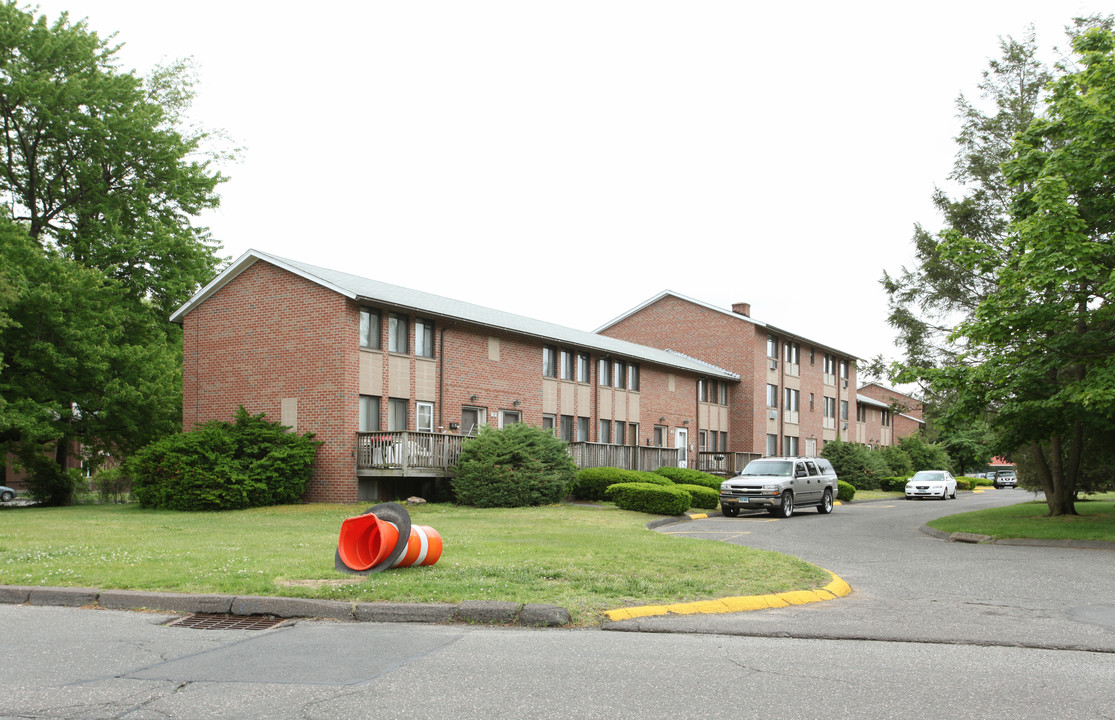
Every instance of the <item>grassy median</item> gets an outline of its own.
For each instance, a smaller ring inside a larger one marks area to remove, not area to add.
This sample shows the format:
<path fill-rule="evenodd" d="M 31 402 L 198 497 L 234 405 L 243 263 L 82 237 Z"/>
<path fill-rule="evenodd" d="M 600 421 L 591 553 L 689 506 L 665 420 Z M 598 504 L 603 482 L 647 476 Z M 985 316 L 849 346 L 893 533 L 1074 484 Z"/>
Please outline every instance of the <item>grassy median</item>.
<path fill-rule="evenodd" d="M 987 535 L 997 539 L 1011 538 L 1115 541 L 1115 494 L 1107 493 L 1076 503 L 1077 516 L 1048 517 L 1048 505 L 1042 500 L 1027 502 L 1009 506 L 953 515 L 929 522 L 929 526 L 948 533 L 963 532 Z"/>
<path fill-rule="evenodd" d="M 568 608 L 576 624 L 595 624 L 604 610 L 636 605 L 673 603 L 824 587 L 832 577 L 811 564 L 786 555 L 718 542 L 658 534 L 645 527 L 655 517 L 606 506 L 561 505 L 516 509 L 478 509 L 436 503 L 411 509 L 412 522 L 435 528 L 444 540 L 444 554 L 435 566 L 391 570 L 363 577 L 341 574 L 334 569 L 334 553 L 342 519 L 362 513 L 368 507 L 311 504 L 214 513 L 188 513 L 143 510 L 135 505 L 87 505 L 64 508 L 11 508 L 0 511 L 0 584 L 311 597 L 358 601 L 457 602 L 468 600 L 502 600 L 556 604 Z"/>

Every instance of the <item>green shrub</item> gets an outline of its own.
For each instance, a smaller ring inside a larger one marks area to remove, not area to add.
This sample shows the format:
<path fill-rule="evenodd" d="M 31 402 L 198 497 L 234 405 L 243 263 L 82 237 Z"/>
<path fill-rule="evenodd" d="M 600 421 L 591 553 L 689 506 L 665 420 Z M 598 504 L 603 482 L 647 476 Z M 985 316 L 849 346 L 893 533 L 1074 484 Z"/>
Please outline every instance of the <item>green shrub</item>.
<path fill-rule="evenodd" d="M 690 507 L 704 509 L 715 509 L 719 503 L 719 492 L 703 485 L 683 484 L 675 485 L 691 494 L 692 499 Z"/>
<path fill-rule="evenodd" d="M 606 492 L 608 498 L 612 500 L 622 509 L 631 511 L 662 515 L 677 515 L 683 513 L 689 508 L 692 501 L 692 495 L 684 489 L 675 485 L 661 485 L 637 482 L 638 483 L 621 483 L 610 486 Z"/>
<path fill-rule="evenodd" d="M 718 491 L 723 479 L 711 474 L 687 468 L 666 466 L 656 469 L 653 473 L 667 478 L 676 484 L 688 484 L 705 486 Z"/>
<path fill-rule="evenodd" d="M 887 464 L 889 468 L 889 474 L 893 476 L 908 476 L 912 475 L 914 471 L 913 464 L 909 456 L 901 447 L 895 446 L 887 446 L 872 450 L 881 456 Z"/>
<path fill-rule="evenodd" d="M 849 483 L 842 480 L 838 481 L 838 492 L 837 499 L 842 502 L 849 502 L 853 500 L 856 493 L 856 488 Z"/>
<path fill-rule="evenodd" d="M 500 429 L 485 426 L 478 436 L 465 441 L 451 485 L 458 503 L 480 507 L 523 507 L 558 503 L 575 477 L 576 468 L 568 452 L 566 443 L 547 431 L 520 422 Z"/>
<path fill-rule="evenodd" d="M 570 486 L 570 492 L 575 498 L 585 500 L 600 500 L 605 499 L 605 492 L 608 486 L 619 483 L 636 482 L 646 482 L 663 485 L 672 484 L 668 479 L 656 474 L 642 471 L 627 470 L 613 467 L 599 467 L 579 470 Z"/>
<path fill-rule="evenodd" d="M 142 507 L 190 511 L 236 509 L 299 502 L 308 485 L 319 441 L 313 440 L 313 433 L 300 434 L 289 432 L 287 427 L 265 420 L 263 414 L 252 416 L 241 406 L 233 422 L 213 421 L 197 425 L 193 431 L 167 436 L 143 448 L 128 461 L 127 470 L 131 474 L 133 494 Z"/>
<path fill-rule="evenodd" d="M 891 475 L 890 467 L 881 455 L 862 445 L 844 441 L 830 441 L 825 443 L 822 457 L 831 461 L 837 474 L 840 479 L 849 483 L 858 489 L 867 490 L 878 489 L 880 478 Z"/>
<path fill-rule="evenodd" d="M 926 442 L 919 434 L 904 437 L 898 440 L 898 447 L 910 457 L 913 471 L 930 470 L 947 470 L 951 464 L 951 458 L 945 449 L 940 445 Z"/>
<path fill-rule="evenodd" d="M 93 477 L 93 488 L 99 495 L 101 502 L 108 503 L 122 503 L 127 501 L 127 497 L 131 490 L 131 477 L 123 468 L 118 467 L 99 470 Z"/>
<path fill-rule="evenodd" d="M 969 477 L 967 478 L 969 483 L 972 488 L 979 487 L 989 487 L 993 485 L 993 480 L 982 477 L 977 478 Z"/>
<path fill-rule="evenodd" d="M 908 480 L 908 476 L 901 477 L 894 477 L 884 478 L 880 480 L 880 489 L 885 491 L 896 492 L 903 491 Z"/>
<path fill-rule="evenodd" d="M 956 479 L 957 485 L 957 490 L 970 490 L 972 486 L 968 478 L 961 477 Z"/>
<path fill-rule="evenodd" d="M 62 468 L 51 454 L 35 452 L 20 458 L 22 467 L 27 473 L 28 495 L 41 504 L 51 506 L 68 506 L 74 503 L 75 497 L 84 482 L 80 472 L 75 468 Z"/>

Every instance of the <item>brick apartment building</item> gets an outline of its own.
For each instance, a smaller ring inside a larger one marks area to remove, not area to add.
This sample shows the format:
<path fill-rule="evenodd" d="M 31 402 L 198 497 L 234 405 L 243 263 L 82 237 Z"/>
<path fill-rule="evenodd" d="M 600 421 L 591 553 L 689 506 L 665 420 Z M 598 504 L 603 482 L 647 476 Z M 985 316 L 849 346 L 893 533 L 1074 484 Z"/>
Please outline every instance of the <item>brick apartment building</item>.
<path fill-rule="evenodd" d="M 896 444 L 899 439 L 915 434 L 925 428 L 924 411 L 922 402 L 913 396 L 888 388 L 877 383 L 868 383 L 858 389 L 858 399 L 861 409 L 857 417 L 857 434 L 856 441 L 874 447 L 886 446 Z"/>
<path fill-rule="evenodd" d="M 678 349 L 738 374 L 742 381 L 729 387 L 731 449 L 773 455 L 819 455 L 825 442 L 838 439 L 858 441 L 849 419 L 858 413 L 855 356 L 751 318 L 749 303 L 736 303 L 730 311 L 665 290 L 596 330 L 605 335 L 655 347 Z"/>
<path fill-rule="evenodd" d="M 570 442 L 581 465 L 622 465 L 652 469 L 664 464 L 709 467 L 698 461 L 698 441 L 709 462 L 733 462 L 732 442 L 748 447 L 772 424 L 752 428 L 751 410 L 731 412 L 731 401 L 740 396 L 740 373 L 714 364 L 721 355 L 687 344 L 685 354 L 614 337 L 576 330 L 254 251 L 242 255 L 170 318 L 184 327 L 183 427 L 214 419 L 229 420 L 240 405 L 323 441 L 306 500 L 332 502 L 371 500 L 412 491 L 412 482 L 436 483 L 455 460 L 462 438 L 480 426 L 524 422 L 551 429 Z M 746 379 L 784 377 L 764 365 L 747 369 Z M 824 389 L 820 375 L 795 381 L 820 397 Z M 820 436 L 837 432 L 803 421 L 801 426 Z M 833 398 L 855 397 L 852 389 L 832 390 Z"/>

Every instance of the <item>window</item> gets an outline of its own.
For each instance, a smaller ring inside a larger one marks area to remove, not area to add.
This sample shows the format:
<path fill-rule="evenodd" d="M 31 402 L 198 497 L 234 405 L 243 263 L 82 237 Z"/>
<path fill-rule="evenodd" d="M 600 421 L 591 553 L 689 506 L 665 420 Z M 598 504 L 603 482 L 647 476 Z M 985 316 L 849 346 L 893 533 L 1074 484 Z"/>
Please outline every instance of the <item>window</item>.
<path fill-rule="evenodd" d="M 815 397 L 814 393 L 809 393 L 809 408 L 811 412 L 815 412 Z"/>
<path fill-rule="evenodd" d="M 573 416 L 567 415 L 562 415 L 560 419 L 560 438 L 566 442 L 570 442 L 574 440 L 574 420 Z"/>
<path fill-rule="evenodd" d="M 708 433 L 704 430 L 700 430 L 698 434 L 698 447 L 699 451 L 704 452 L 708 450 Z"/>
<path fill-rule="evenodd" d="M 835 375 L 836 371 L 836 357 L 828 353 L 825 353 L 823 360 L 823 373 L 827 375 Z"/>
<path fill-rule="evenodd" d="M 380 315 L 378 311 L 365 309 L 361 309 L 360 314 L 360 343 L 361 347 L 374 349 L 380 349 L 381 345 L 381 328 Z"/>
<path fill-rule="evenodd" d="M 562 380 L 572 381 L 574 378 L 575 369 L 574 365 L 573 354 L 571 351 L 562 350 L 560 353 L 560 375 Z"/>
<path fill-rule="evenodd" d="M 809 361 L 811 366 L 815 366 L 815 350 L 814 348 L 810 348 L 809 357 Z"/>
<path fill-rule="evenodd" d="M 767 341 L 767 356 L 774 359 L 778 359 L 778 339 L 773 336 L 768 336 Z"/>
<path fill-rule="evenodd" d="M 427 402 L 418 402 L 416 405 L 416 429 L 420 432 L 434 432 L 434 404 Z"/>
<path fill-rule="evenodd" d="M 866 422 L 867 406 L 863 404 L 857 404 L 856 417 L 857 415 L 857 421 L 862 423 Z"/>
<path fill-rule="evenodd" d="M 626 364 L 617 360 L 614 364 L 614 373 L 613 377 L 614 381 L 614 386 L 619 389 L 623 389 L 626 388 L 627 375 L 626 372 Z"/>
<path fill-rule="evenodd" d="M 408 339 L 409 335 L 408 318 L 397 314 L 393 313 L 389 315 L 389 343 L 388 348 L 389 352 L 400 353 L 405 354 L 409 352 L 409 346 Z"/>
<path fill-rule="evenodd" d="M 888 409 L 882 409 L 881 412 L 881 425 L 884 427 L 889 427 L 891 423 L 890 410 Z"/>
<path fill-rule="evenodd" d="M 767 384 L 767 407 L 776 408 L 778 407 L 778 386 L 773 384 Z"/>
<path fill-rule="evenodd" d="M 501 428 L 507 427 L 521 422 L 521 415 L 520 411 L 510 410 L 501 410 L 499 418 Z"/>
<path fill-rule="evenodd" d="M 786 413 L 786 421 L 792 423 L 798 422 L 798 415 L 800 408 L 800 391 L 792 388 L 784 388 L 784 409 Z"/>
<path fill-rule="evenodd" d="M 628 363 L 628 390 L 637 391 L 640 389 L 640 380 L 639 365 L 636 363 Z"/>
<path fill-rule="evenodd" d="M 784 357 L 784 362 L 788 365 L 796 367 L 800 364 L 800 344 L 793 342 L 787 341 L 783 343 Z"/>
<path fill-rule="evenodd" d="M 628 444 L 633 445 L 639 445 L 639 423 L 630 423 L 628 427 L 629 440 Z"/>
<path fill-rule="evenodd" d="M 380 430 L 380 400 L 379 396 L 359 395 L 359 432 L 376 432 Z"/>
<path fill-rule="evenodd" d="M 666 437 L 668 437 L 667 428 L 661 425 L 655 425 L 653 429 L 653 445 L 657 447 L 664 447 Z"/>
<path fill-rule="evenodd" d="M 725 432 L 720 432 L 721 442 L 720 446 L 722 451 L 726 452 L 728 449 L 728 434 L 725 430 Z"/>
<path fill-rule="evenodd" d="M 552 346 L 543 346 L 543 375 L 546 377 L 557 377 L 557 350 Z"/>
<path fill-rule="evenodd" d="M 388 431 L 404 431 L 408 429 L 408 400 L 404 399 L 390 398 L 388 406 Z"/>
<path fill-rule="evenodd" d="M 698 398 L 700 402 L 708 402 L 708 381 L 702 379 L 698 381 Z"/>
<path fill-rule="evenodd" d="M 415 352 L 417 356 L 434 358 L 434 325 L 431 320 L 417 319 L 415 330 Z"/>
<path fill-rule="evenodd" d="M 721 382 L 718 384 L 719 392 L 718 391 L 719 399 L 719 404 L 724 405 L 728 405 L 728 386 L 726 382 Z"/>
<path fill-rule="evenodd" d="M 616 421 L 614 427 L 614 444 L 624 444 L 626 440 L 626 423 L 623 421 Z"/>
<path fill-rule="evenodd" d="M 599 360 L 598 381 L 600 386 L 611 386 L 611 364 L 609 360 L 603 358 Z"/>
<path fill-rule="evenodd" d="M 777 435 L 773 434 L 766 434 L 766 456 L 775 456 L 778 454 L 777 447 Z"/>
<path fill-rule="evenodd" d="M 465 435 L 476 435 L 479 431 L 480 427 L 486 425 L 487 417 L 487 410 L 483 408 L 464 406 L 462 409 L 461 432 Z"/>
<path fill-rule="evenodd" d="M 553 414 L 543 414 L 542 421 L 542 429 L 552 432 L 554 431 L 556 418 Z"/>
<path fill-rule="evenodd" d="M 586 383 L 589 382 L 590 370 L 590 358 L 588 354 L 580 353 L 577 357 L 577 376 L 576 378 L 578 382 Z"/>
<path fill-rule="evenodd" d="M 577 441 L 586 442 L 590 441 L 590 418 L 586 417 L 577 417 Z"/>
<path fill-rule="evenodd" d="M 783 447 L 785 455 L 790 456 L 797 456 L 799 453 L 799 443 L 798 445 L 799 438 L 795 436 L 788 436 L 784 436 L 784 445 Z"/>
<path fill-rule="evenodd" d="M 849 379 L 849 362 L 846 360 L 840 360 L 840 377 L 843 379 Z"/>
<path fill-rule="evenodd" d="M 598 442 L 603 443 L 611 443 L 611 424 L 610 420 L 600 419 Z"/>
<path fill-rule="evenodd" d="M 840 419 L 843 421 L 847 421 L 848 419 L 849 404 L 847 400 L 840 400 Z"/>
<path fill-rule="evenodd" d="M 836 406 L 836 402 L 835 398 L 823 396 L 823 427 L 830 429 L 835 428 Z"/>

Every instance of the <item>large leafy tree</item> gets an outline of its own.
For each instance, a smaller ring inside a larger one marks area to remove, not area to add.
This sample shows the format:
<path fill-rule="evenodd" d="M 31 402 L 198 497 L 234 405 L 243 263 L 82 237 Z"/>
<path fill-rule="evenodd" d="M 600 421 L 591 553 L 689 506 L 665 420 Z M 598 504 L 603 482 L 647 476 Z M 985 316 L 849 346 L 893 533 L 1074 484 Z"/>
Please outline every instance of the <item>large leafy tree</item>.
<path fill-rule="evenodd" d="M 10 1 L 0 2 L 0 195 L 6 216 L 0 219 L 0 443 L 18 454 L 29 468 L 48 453 L 62 467 L 75 444 L 116 454 L 126 453 L 156 436 L 175 429 L 180 419 L 180 332 L 166 317 L 212 276 L 220 260 L 206 230 L 193 224 L 195 214 L 218 203 L 217 188 L 224 178 L 216 171 L 204 131 L 183 130 L 185 113 L 193 96 L 191 66 L 181 62 L 157 69 L 146 80 L 118 68 L 115 46 L 64 14 L 52 23 Z"/>
<path fill-rule="evenodd" d="M 957 233 L 943 241 L 940 255 L 970 272 L 991 272 L 995 281 L 973 312 L 950 335 L 966 349 L 955 365 L 920 373 L 936 386 L 954 394 L 953 416 L 970 416 L 990 408 L 1001 448 L 1026 451 L 1047 499 L 1051 515 L 1074 514 L 1073 497 L 1089 473 L 1085 450 L 1097 438 L 1110 436 L 1115 423 L 1115 247 L 1112 232 L 1115 227 L 1115 33 L 1101 26 L 1075 34 L 1072 41 L 1077 64 L 1051 83 L 1047 111 L 1014 140 L 1011 159 L 1004 165 L 1004 178 L 1012 189 L 1011 220 L 1003 248 L 991 248 L 980 240 Z"/>

